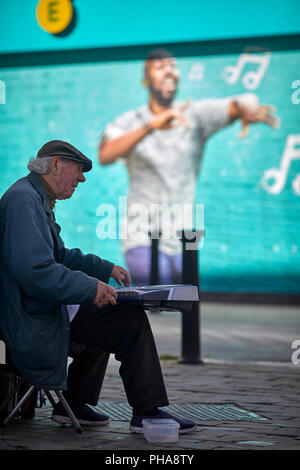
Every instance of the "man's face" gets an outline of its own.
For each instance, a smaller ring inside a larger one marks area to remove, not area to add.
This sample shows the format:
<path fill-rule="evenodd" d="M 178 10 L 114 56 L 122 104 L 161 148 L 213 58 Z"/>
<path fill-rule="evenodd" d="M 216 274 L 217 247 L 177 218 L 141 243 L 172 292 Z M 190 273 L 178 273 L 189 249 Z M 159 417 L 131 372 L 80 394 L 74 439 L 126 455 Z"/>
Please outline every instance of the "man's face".
<path fill-rule="evenodd" d="M 177 85 L 179 78 L 179 71 L 177 67 L 175 58 L 166 58 L 162 59 L 155 59 L 149 60 L 146 64 L 145 73 L 145 77 L 149 83 L 149 90 L 150 92 L 158 102 L 160 104 L 164 106 L 170 105 L 176 93 L 177 89 Z"/>
<path fill-rule="evenodd" d="M 83 182 L 86 180 L 83 174 L 83 166 L 71 160 L 67 160 L 65 161 L 59 160 L 59 165 L 57 174 L 55 180 L 56 185 L 55 192 L 58 200 L 66 199 L 70 198 L 73 194 L 80 181 Z"/>

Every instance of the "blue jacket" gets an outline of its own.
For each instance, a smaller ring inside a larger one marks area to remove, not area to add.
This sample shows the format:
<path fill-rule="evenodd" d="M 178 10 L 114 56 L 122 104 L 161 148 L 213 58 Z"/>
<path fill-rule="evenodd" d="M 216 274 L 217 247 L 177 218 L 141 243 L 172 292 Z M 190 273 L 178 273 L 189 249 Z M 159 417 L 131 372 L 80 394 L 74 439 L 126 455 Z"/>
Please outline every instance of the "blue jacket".
<path fill-rule="evenodd" d="M 0 241 L 1 245 L 0 264 L 0 328 L 8 346 L 11 358 L 15 366 L 29 382 L 40 388 L 66 389 L 67 363 L 69 340 L 69 322 L 66 305 L 92 302 L 96 294 L 98 279 L 108 283 L 113 264 L 94 255 L 83 255 L 79 249 L 67 249 L 58 233 L 60 228 L 55 222 L 40 177 L 33 172 L 19 180 L 8 189 L 0 200 Z"/>

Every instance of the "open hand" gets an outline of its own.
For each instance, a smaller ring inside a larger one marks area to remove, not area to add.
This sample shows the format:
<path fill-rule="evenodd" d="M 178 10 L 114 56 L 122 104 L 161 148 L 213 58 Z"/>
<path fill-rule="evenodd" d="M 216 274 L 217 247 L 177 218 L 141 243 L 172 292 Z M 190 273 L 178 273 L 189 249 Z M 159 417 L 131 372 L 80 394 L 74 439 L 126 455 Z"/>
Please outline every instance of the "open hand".
<path fill-rule="evenodd" d="M 129 287 L 131 282 L 131 279 L 129 274 L 127 270 L 126 270 L 120 266 L 115 265 L 112 270 L 111 275 L 111 276 L 118 284 L 118 285 L 122 286 L 122 282 L 124 286 Z"/>
<path fill-rule="evenodd" d="M 270 105 L 263 105 L 259 104 L 252 106 L 240 103 L 239 106 L 239 116 L 242 122 L 242 131 L 239 137 L 242 138 L 246 137 L 248 134 L 249 124 L 262 122 L 274 128 L 278 129 L 280 125 L 280 119 L 272 113 L 276 112 L 276 108 Z"/>

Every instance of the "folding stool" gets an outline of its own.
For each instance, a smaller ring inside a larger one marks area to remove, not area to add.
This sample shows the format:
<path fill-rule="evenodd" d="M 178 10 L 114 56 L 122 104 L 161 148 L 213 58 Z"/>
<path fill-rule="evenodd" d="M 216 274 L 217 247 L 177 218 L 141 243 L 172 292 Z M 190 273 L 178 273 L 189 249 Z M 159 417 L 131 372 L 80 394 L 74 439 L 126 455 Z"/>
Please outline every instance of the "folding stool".
<path fill-rule="evenodd" d="M 13 365 L 10 359 L 8 350 L 5 342 L 0 331 L 0 338 L 4 343 L 5 347 L 6 363 L 6 371 L 14 373 L 20 378 L 14 387 L 9 394 L 0 405 L 0 415 L 8 404 L 16 395 L 24 384 L 27 383 L 26 379 L 22 376 L 20 374 Z M 43 390 L 48 398 L 53 408 L 56 404 L 56 403 L 50 391 L 54 391 L 70 419 L 76 429 L 78 433 L 83 434 L 83 430 L 65 398 L 63 395 L 62 390 L 53 390 L 44 388 Z M 34 391 L 39 389 L 34 385 L 29 384 L 29 388 L 19 400 L 18 402 L 5 418 L 0 424 L 1 427 L 3 428 L 8 425 L 11 420 L 15 416 L 22 406 L 30 397 Z"/>

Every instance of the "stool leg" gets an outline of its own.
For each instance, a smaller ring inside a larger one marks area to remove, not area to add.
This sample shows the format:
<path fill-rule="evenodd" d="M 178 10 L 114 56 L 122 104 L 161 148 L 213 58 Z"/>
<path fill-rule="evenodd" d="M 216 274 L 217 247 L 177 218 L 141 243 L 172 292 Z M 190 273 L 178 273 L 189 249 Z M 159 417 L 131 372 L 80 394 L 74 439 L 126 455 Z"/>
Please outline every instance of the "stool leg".
<path fill-rule="evenodd" d="M 52 406 L 53 407 L 55 407 L 56 403 L 51 394 L 48 390 L 44 390 L 44 391 Z"/>
<path fill-rule="evenodd" d="M 35 390 L 35 386 L 32 385 L 24 395 L 22 398 L 10 413 L 5 419 L 3 422 L 3 427 L 7 425 L 11 420 L 14 416 L 18 410 L 23 404 L 30 396 L 33 392 Z"/>
<path fill-rule="evenodd" d="M 14 396 L 17 391 L 18 393 L 18 391 L 25 381 L 25 380 L 26 379 L 22 378 L 13 389 L 9 394 L 8 396 L 2 404 L 0 409 L 0 413 L 4 410 L 6 406 L 9 402 Z"/>
<path fill-rule="evenodd" d="M 83 430 L 73 412 L 70 407 L 65 398 L 60 390 L 55 390 L 55 392 L 72 422 L 78 433 L 83 434 Z"/>

